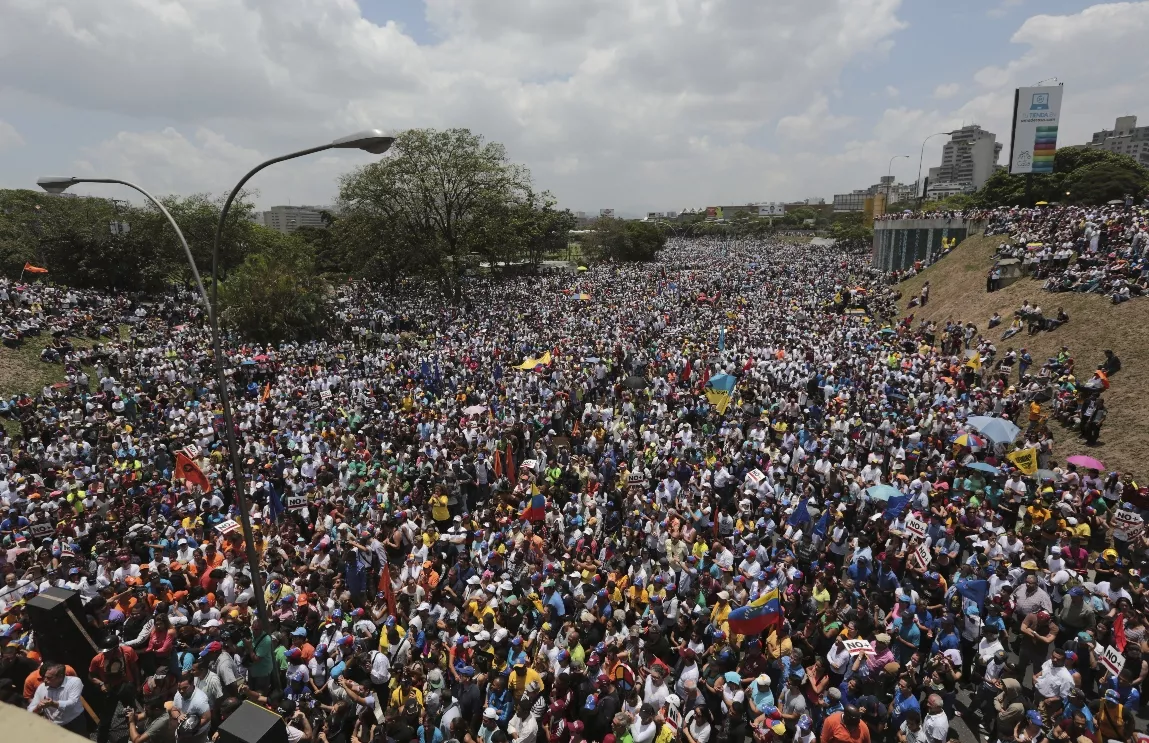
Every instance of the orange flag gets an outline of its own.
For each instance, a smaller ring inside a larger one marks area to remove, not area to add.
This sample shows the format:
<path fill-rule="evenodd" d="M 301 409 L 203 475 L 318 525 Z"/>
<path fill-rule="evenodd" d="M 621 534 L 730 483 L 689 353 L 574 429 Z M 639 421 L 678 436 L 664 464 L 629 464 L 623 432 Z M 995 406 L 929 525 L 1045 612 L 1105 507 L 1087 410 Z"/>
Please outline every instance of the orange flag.
<path fill-rule="evenodd" d="M 263 403 L 269 399 L 271 393 L 270 382 L 266 383 L 259 402 Z"/>
<path fill-rule="evenodd" d="M 189 484 L 198 485 L 202 490 L 206 491 L 210 489 L 210 482 L 199 466 L 182 451 L 176 453 L 176 479 L 185 479 Z"/>
<path fill-rule="evenodd" d="M 502 478 L 504 474 L 503 467 L 502 453 L 497 450 L 494 453 L 493 471 L 496 479 Z"/>
<path fill-rule="evenodd" d="M 35 266 L 27 262 L 23 268 L 24 272 L 38 274 L 47 273 L 48 269 L 41 267 Z"/>
<path fill-rule="evenodd" d="M 513 480 L 516 476 L 517 469 L 515 465 L 514 455 L 511 444 L 508 442 L 506 450 L 506 456 L 505 469 L 507 476 Z"/>

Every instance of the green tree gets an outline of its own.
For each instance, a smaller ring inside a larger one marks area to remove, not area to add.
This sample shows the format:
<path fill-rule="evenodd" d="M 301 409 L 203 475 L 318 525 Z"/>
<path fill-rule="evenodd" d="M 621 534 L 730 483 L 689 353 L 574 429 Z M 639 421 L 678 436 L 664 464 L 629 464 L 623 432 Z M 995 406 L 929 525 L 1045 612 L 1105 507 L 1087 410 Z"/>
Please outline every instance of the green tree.
<path fill-rule="evenodd" d="M 1090 205 L 1099 205 L 1115 199 L 1123 199 L 1127 195 L 1132 195 L 1138 202 L 1149 190 L 1149 175 L 1144 168 L 1135 163 L 1109 162 L 1099 162 L 1078 168 L 1068 175 L 1063 182 L 1063 187 L 1068 193 L 1065 200 Z"/>
<path fill-rule="evenodd" d="M 995 172 L 974 196 L 974 204 L 981 207 L 1031 205 L 1039 201 L 1097 204 L 1115 198 L 1121 198 L 1128 193 L 1138 196 L 1149 190 L 1149 172 L 1129 156 L 1083 146 L 1072 146 L 1059 149 L 1055 154 L 1053 174 L 1010 175 L 1005 169 Z"/>
<path fill-rule="evenodd" d="M 839 245 L 848 250 L 856 250 L 869 249 L 873 242 L 873 230 L 865 225 L 862 212 L 851 212 L 835 215 L 830 228 L 830 236 L 837 241 Z"/>
<path fill-rule="evenodd" d="M 630 221 L 612 218 L 600 218 L 593 224 L 591 233 L 583 240 L 583 252 L 596 260 L 632 262 L 653 260 L 661 248 L 665 245 L 667 238 L 665 231 L 658 224 L 634 220 Z"/>
<path fill-rule="evenodd" d="M 249 251 L 244 261 L 220 284 L 221 322 L 240 333 L 244 337 L 259 343 L 279 343 L 287 341 L 304 341 L 317 337 L 325 328 L 328 287 L 316 270 L 315 260 L 306 243 L 293 235 L 283 235 L 277 231 L 254 225 L 248 244 Z"/>
<path fill-rule="evenodd" d="M 496 220 L 505 219 L 514 205 L 523 202 L 531 184 L 528 170 L 509 161 L 504 146 L 488 141 L 466 129 L 435 130 L 417 129 L 400 133 L 386 158 L 362 167 L 343 177 L 340 183 L 341 213 L 374 223 L 367 231 L 386 238 L 390 243 L 381 249 L 413 253 L 407 264 L 426 273 L 453 302 L 460 298 L 462 273 L 467 256 L 473 253 L 494 261 L 504 255 L 506 231 Z"/>

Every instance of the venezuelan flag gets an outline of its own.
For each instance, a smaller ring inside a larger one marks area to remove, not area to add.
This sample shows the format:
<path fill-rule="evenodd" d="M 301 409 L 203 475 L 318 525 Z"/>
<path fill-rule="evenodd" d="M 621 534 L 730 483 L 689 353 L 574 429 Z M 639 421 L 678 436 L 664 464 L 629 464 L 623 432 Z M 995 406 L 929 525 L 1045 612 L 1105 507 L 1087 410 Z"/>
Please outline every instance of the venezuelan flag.
<path fill-rule="evenodd" d="M 772 625 L 782 623 L 782 610 L 779 593 L 776 587 L 765 592 L 748 605 L 734 609 L 728 616 L 727 620 L 732 633 L 747 635 L 755 635 L 759 634 Z"/>
<path fill-rule="evenodd" d="M 705 385 L 704 392 L 708 400 L 720 413 L 724 413 L 729 403 L 736 381 L 735 377 L 725 374 L 719 374 L 710 378 Z"/>
<path fill-rule="evenodd" d="M 521 512 L 520 519 L 530 521 L 545 521 L 546 497 L 536 491 L 531 497 L 527 507 Z"/>

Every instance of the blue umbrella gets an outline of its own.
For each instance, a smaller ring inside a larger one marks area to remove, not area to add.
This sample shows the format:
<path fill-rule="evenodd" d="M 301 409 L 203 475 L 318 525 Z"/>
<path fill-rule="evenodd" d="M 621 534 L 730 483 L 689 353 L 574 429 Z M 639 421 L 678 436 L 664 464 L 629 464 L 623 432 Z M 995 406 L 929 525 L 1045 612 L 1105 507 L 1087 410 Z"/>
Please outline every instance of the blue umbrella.
<path fill-rule="evenodd" d="M 887 501 L 892 497 L 900 496 L 901 492 L 892 486 L 887 484 L 881 484 L 870 487 L 866 491 L 867 496 L 874 500 Z"/>
<path fill-rule="evenodd" d="M 968 468 L 988 473 L 996 476 L 1002 474 L 998 468 L 983 462 L 974 462 L 966 465 Z"/>
<path fill-rule="evenodd" d="M 1007 419 L 988 416 L 972 416 L 967 421 L 968 425 L 972 426 L 985 436 L 996 443 L 1012 443 L 1020 433 L 1020 428 Z"/>

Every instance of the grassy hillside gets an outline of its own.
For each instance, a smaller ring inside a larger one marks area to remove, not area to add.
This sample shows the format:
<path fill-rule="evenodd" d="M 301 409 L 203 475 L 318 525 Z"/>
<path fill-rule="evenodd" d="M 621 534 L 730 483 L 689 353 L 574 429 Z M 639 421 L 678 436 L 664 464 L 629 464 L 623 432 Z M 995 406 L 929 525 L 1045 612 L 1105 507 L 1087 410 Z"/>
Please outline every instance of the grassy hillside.
<path fill-rule="evenodd" d="M 1140 482 L 1149 474 L 1149 335 L 1149 299 L 1139 299 L 1115 306 L 1099 294 L 1055 293 L 1041 291 L 1041 281 L 1024 278 L 990 295 L 985 292 L 986 275 L 1002 237 L 973 236 L 962 242 L 953 252 L 917 276 L 900 285 L 905 298 L 900 306 L 904 313 L 909 299 L 917 294 L 925 280 L 931 283 L 930 300 L 925 308 L 914 308 L 915 322 L 926 317 L 943 323 L 948 319 L 972 322 L 993 340 L 1000 356 L 1008 347 L 1028 349 L 1037 367 L 1065 345 L 1075 358 L 1078 379 L 1086 380 L 1104 357 L 1104 349 L 1112 349 L 1123 361 L 1123 370 L 1111 379 L 1111 389 L 1104 395 L 1110 412 L 1097 447 L 1087 447 L 1077 435 L 1052 422 L 1058 459 L 1077 453 L 1086 453 L 1099 459 L 1112 469 L 1136 473 Z M 1040 305 L 1047 317 L 1056 313 L 1058 307 L 1064 307 L 1070 318 L 1069 324 L 1031 337 L 1024 332 L 1003 343 L 1000 339 L 1014 312 L 1027 299 Z M 995 311 L 1002 315 L 1003 325 L 986 332 L 987 322 Z"/>

